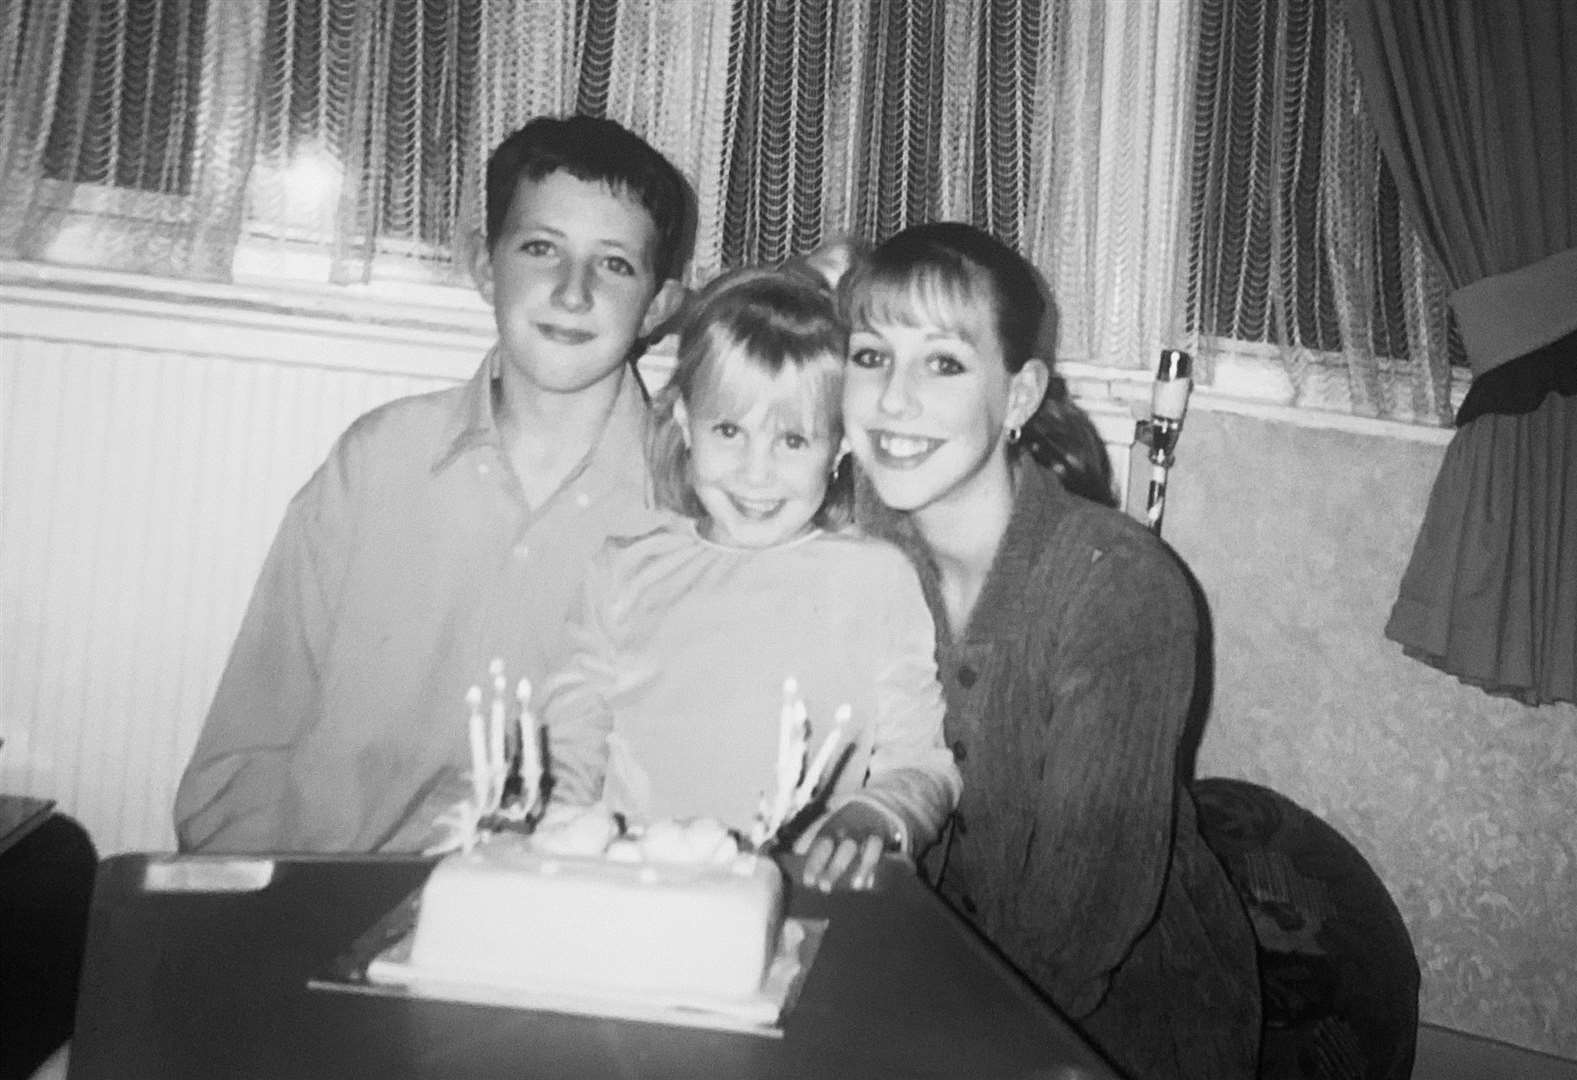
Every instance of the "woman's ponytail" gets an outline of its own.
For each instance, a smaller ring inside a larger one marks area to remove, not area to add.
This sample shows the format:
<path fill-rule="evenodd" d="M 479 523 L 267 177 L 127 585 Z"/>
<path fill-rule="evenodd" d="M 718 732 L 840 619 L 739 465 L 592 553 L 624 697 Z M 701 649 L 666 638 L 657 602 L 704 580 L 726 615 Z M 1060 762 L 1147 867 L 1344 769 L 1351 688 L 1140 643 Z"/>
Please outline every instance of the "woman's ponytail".
<path fill-rule="evenodd" d="M 1072 400 L 1062 379 L 1054 377 L 1039 407 L 1022 429 L 1020 448 L 1040 465 L 1056 473 L 1067 491 L 1113 508 L 1119 504 L 1114 486 L 1114 473 L 1104 441 L 1087 413 Z"/>

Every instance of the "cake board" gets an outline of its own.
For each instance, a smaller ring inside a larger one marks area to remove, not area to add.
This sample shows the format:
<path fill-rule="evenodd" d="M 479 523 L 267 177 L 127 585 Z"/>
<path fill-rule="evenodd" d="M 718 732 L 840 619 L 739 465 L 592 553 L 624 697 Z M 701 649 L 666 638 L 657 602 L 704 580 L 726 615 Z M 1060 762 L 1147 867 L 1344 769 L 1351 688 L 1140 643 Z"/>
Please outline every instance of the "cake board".
<path fill-rule="evenodd" d="M 582 987 L 552 986 L 524 987 L 456 978 L 410 962 L 411 939 L 420 898 L 420 891 L 411 894 L 364 933 L 326 972 L 309 980 L 312 989 L 392 997 L 407 997 L 743 1033 L 770 1038 L 782 1038 L 782 1019 L 791 1011 L 821 943 L 828 920 L 792 917 L 785 920 L 759 994 L 736 1000 L 595 992 Z"/>

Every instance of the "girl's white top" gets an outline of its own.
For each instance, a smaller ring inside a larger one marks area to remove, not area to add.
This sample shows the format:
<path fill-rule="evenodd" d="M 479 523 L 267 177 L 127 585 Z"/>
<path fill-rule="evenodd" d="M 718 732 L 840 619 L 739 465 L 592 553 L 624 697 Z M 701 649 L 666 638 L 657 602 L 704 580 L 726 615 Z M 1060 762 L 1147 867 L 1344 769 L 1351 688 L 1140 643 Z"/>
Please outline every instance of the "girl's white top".
<path fill-rule="evenodd" d="M 852 530 L 812 533 L 766 550 L 729 548 L 704 540 L 691 520 L 675 516 L 653 532 L 609 542 L 592 562 L 570 627 L 571 661 L 542 688 L 538 713 L 548 729 L 556 798 L 587 803 L 599 797 L 637 822 L 706 815 L 748 833 L 763 796 L 775 788 L 784 680 L 796 678 L 811 724 L 808 746 L 820 746 L 840 704 L 853 711 L 847 736 L 853 747 L 835 778 L 833 807 L 854 797 L 887 811 L 910 851 L 929 845 L 958 799 L 961 778 L 943 739 L 944 702 L 936 671 L 934 628 L 914 569 L 896 548 Z"/>

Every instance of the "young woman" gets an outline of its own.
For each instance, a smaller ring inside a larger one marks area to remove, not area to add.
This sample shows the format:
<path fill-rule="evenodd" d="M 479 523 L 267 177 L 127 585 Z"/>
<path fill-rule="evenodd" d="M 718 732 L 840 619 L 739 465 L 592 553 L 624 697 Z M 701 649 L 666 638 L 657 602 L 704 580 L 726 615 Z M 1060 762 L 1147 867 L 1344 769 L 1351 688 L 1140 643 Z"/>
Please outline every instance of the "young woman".
<path fill-rule="evenodd" d="M 1194 806 L 1175 769 L 1193 681 L 1196 620 L 1191 592 L 1170 554 L 1137 522 L 1066 489 L 1059 473 L 1032 462 L 1024 447 L 1070 445 L 1060 432 L 1041 427 L 1051 364 L 1035 354 L 1046 303 L 1033 270 L 1009 248 L 969 225 L 931 224 L 902 231 L 858 262 L 841 284 L 852 328 L 843 402 L 846 433 L 873 499 L 871 525 L 906 547 L 918 567 L 937 628 L 939 667 L 947 700 L 946 735 L 964 777 L 963 794 L 943 856 L 930 866 L 940 892 L 1042 990 L 1123 1071 L 1134 1078 L 1249 1078 L 1255 1074 L 1260 1014 L 1253 934 L 1228 878 L 1197 832 Z"/>

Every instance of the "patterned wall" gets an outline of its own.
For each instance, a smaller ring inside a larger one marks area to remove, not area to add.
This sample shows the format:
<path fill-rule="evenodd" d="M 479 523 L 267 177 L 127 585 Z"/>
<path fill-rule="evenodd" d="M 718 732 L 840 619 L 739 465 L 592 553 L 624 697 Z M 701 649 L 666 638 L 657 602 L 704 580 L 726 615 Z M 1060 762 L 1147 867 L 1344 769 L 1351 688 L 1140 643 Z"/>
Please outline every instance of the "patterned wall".
<path fill-rule="evenodd" d="M 1199 756 L 1199 775 L 1238 775 L 1279 789 L 1337 826 L 1375 865 L 1402 911 L 1420 956 L 1422 1019 L 1577 1059 L 1577 712 L 1577 706 L 1529 708 L 1485 695 L 1408 658 L 1381 634 L 1443 450 L 1439 446 L 1198 411 L 1191 413 L 1172 476 L 1165 535 L 1196 572 L 1210 600 L 1217 671 L 1213 708 Z"/>

